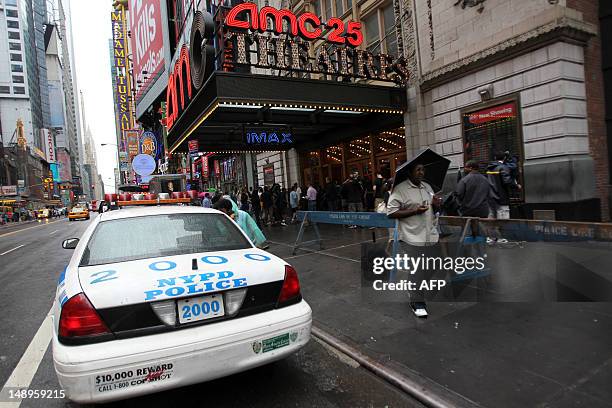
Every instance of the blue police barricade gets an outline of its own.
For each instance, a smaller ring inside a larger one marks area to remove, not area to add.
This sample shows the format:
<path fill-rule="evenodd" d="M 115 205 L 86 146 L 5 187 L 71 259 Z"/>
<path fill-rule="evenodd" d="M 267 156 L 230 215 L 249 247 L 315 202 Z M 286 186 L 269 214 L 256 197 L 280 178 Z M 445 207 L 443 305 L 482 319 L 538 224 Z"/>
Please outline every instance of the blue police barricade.
<path fill-rule="evenodd" d="M 390 219 L 384 214 L 372 212 L 340 212 L 318 211 L 297 211 L 297 219 L 302 221 L 293 250 L 294 256 L 299 248 L 309 244 L 318 244 L 321 251 L 323 248 L 322 242 L 317 223 L 344 225 L 356 225 L 366 227 L 376 227 L 393 229 L 393 234 L 392 257 L 395 257 L 398 251 L 398 231 L 399 223 L 397 219 Z M 307 241 L 303 241 L 304 232 L 307 225 L 311 225 L 316 235 L 316 239 Z"/>

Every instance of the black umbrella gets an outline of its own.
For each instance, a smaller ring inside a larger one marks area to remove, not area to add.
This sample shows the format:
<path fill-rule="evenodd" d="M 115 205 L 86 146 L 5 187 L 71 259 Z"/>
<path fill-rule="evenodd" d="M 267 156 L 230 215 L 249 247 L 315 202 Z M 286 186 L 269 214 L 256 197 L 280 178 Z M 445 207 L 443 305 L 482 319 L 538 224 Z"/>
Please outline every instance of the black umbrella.
<path fill-rule="evenodd" d="M 431 186 L 435 193 L 441 190 L 450 164 L 450 160 L 438 154 L 429 148 L 426 148 L 418 153 L 411 159 L 397 168 L 394 180 L 394 187 L 409 178 L 410 171 L 414 165 L 421 164 L 425 165 L 425 175 L 424 180 Z"/>

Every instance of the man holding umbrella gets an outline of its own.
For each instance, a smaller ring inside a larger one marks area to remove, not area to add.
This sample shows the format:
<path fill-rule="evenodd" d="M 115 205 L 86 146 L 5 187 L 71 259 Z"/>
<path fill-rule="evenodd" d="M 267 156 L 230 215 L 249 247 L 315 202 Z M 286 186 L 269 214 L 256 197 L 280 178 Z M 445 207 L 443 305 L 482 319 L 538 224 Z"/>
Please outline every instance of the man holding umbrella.
<path fill-rule="evenodd" d="M 441 198 L 434 193 L 441 189 L 450 161 L 429 149 L 425 149 L 411 160 L 398 168 L 395 175 L 393 188 L 387 206 L 387 214 L 389 218 L 399 219 L 399 239 L 402 251 L 412 257 L 436 257 L 440 255 L 437 211 L 441 204 Z M 410 295 L 411 299 L 410 306 L 414 314 L 418 317 L 427 317 L 427 310 L 422 291 L 412 291 Z M 413 276 L 419 280 L 424 279 L 422 271 L 417 271 Z"/>

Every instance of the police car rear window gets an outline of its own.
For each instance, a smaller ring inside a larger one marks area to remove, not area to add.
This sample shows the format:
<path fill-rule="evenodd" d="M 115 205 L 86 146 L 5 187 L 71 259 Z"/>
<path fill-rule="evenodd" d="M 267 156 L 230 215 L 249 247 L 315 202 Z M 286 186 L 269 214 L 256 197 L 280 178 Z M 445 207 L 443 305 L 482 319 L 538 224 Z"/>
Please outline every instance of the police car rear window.
<path fill-rule="evenodd" d="M 231 250 L 250 248 L 252 246 L 237 227 L 222 214 L 171 214 L 167 215 L 146 216 L 104 221 L 99 223 L 87 245 L 80 263 L 81 266 L 89 266 L 165 256 L 179 255 L 200 252 Z"/>

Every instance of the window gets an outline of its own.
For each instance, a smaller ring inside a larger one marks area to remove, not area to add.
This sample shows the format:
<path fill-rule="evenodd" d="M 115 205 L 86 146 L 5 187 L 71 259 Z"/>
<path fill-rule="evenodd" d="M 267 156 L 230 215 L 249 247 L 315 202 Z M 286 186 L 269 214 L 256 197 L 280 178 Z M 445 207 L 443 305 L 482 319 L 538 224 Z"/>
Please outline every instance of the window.
<path fill-rule="evenodd" d="M 8 10 L 7 8 L 6 12 L 6 16 L 8 17 L 12 17 L 16 18 L 18 17 L 18 13 L 17 10 Z"/>
<path fill-rule="evenodd" d="M 8 34 L 8 38 L 11 39 L 16 40 L 20 39 L 20 35 L 19 32 L 11 31 L 9 31 Z"/>
<path fill-rule="evenodd" d="M 16 8 L 17 4 L 17 0 L 6 0 L 5 3 L 6 6 L 15 6 Z"/>
<path fill-rule="evenodd" d="M 11 64 L 11 71 L 14 72 L 23 72 L 23 66 L 18 64 Z"/>
<path fill-rule="evenodd" d="M 10 42 L 9 45 L 9 49 L 13 51 L 20 51 L 21 49 L 21 45 L 20 43 Z"/>
<path fill-rule="evenodd" d="M 20 75 L 13 75 L 12 78 L 13 82 L 16 83 L 24 83 L 24 77 Z"/>
<path fill-rule="evenodd" d="M 333 17 L 332 14 L 332 0 L 325 0 L 325 19 L 328 20 Z"/>
<path fill-rule="evenodd" d="M 511 156 L 518 158 L 519 166 L 522 161 L 520 155 L 523 143 L 519 130 L 517 115 L 518 111 L 516 102 L 513 101 L 474 111 L 464 113 L 463 118 L 465 157 L 465 161 L 474 160 L 478 162 L 482 168 L 486 168 L 487 164 L 492 161 L 497 152 L 509 152 Z M 521 191 L 516 191 L 511 194 L 511 200 L 520 201 L 522 197 Z"/>
<path fill-rule="evenodd" d="M 366 47 L 368 51 L 372 52 L 377 51 L 380 42 L 379 33 L 378 14 L 375 12 L 368 16 L 363 20 L 364 24 L 366 40 Z"/>
<path fill-rule="evenodd" d="M 395 16 L 392 4 L 390 4 L 382 10 L 383 14 L 384 29 L 385 35 L 385 52 L 390 55 L 397 56 L 398 52 L 397 45 L 397 38 L 395 26 Z"/>
<path fill-rule="evenodd" d="M 9 94 L 10 92 L 10 87 L 8 86 L 0 86 L 0 94 Z"/>
<path fill-rule="evenodd" d="M 252 246 L 240 231 L 225 215 L 217 214 L 186 214 L 182 213 L 128 218 L 101 222 L 97 227 L 88 243 L 80 264 L 84 266 L 88 266 L 156 257 L 169 256 L 202 252 L 246 249 Z"/>
<path fill-rule="evenodd" d="M 337 17 L 341 17 L 343 15 L 344 11 L 343 4 L 343 0 L 337 0 L 335 1 L 336 9 L 336 15 Z"/>
<path fill-rule="evenodd" d="M 10 56 L 11 61 L 16 61 L 21 62 L 22 60 L 22 56 L 21 54 L 11 53 Z"/>
<path fill-rule="evenodd" d="M 19 22 L 15 20 L 7 20 L 7 27 L 10 28 L 19 28 Z"/>
<path fill-rule="evenodd" d="M 316 16 L 321 16 L 321 5 L 320 1 L 314 1 L 314 14 L 318 15 Z"/>
<path fill-rule="evenodd" d="M 14 93 L 17 94 L 25 94 L 25 88 L 23 87 L 14 87 L 13 90 Z"/>

